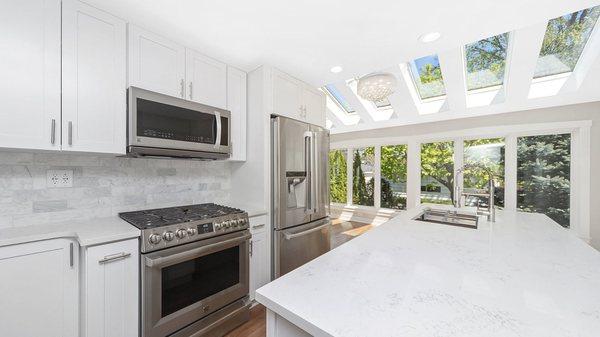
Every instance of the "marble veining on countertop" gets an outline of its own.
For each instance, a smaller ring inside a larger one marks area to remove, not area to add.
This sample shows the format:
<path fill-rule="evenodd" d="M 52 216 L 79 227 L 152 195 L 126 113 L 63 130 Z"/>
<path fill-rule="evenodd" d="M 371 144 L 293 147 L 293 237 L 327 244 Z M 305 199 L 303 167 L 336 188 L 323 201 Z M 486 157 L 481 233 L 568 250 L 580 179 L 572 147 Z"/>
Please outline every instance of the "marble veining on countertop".
<path fill-rule="evenodd" d="M 498 212 L 496 223 L 486 223 L 483 217 L 477 230 L 411 220 L 420 212 L 418 208 L 406 212 L 259 289 L 256 296 L 257 300 L 271 310 L 314 336 L 334 336 L 365 337 L 369 336 L 452 337 L 463 336 L 520 337 L 595 337 L 600 335 L 600 253 L 544 215 L 515 212 Z"/>
<path fill-rule="evenodd" d="M 77 240 L 81 247 L 140 237 L 140 230 L 121 219 L 117 216 L 110 217 L 80 220 L 81 221 L 73 220 L 65 222 L 6 228 L 0 229 L 0 246 L 4 246 L 29 242 L 59 238 L 71 238 Z"/>

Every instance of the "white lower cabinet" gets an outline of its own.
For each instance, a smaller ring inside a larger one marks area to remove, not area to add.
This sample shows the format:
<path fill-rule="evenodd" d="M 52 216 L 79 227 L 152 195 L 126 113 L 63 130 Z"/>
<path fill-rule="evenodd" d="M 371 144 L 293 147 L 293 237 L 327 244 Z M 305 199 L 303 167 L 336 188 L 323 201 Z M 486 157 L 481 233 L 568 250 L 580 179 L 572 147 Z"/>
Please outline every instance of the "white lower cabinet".
<path fill-rule="evenodd" d="M 250 253 L 250 297 L 252 301 L 254 299 L 256 290 L 269 282 L 271 278 L 270 247 L 270 234 L 267 222 L 266 216 L 250 217 L 250 230 L 252 235 Z"/>
<path fill-rule="evenodd" d="M 82 262 L 81 321 L 81 337 L 125 337 L 138 336 L 139 306 L 138 293 L 139 285 L 139 267 L 138 238 L 96 246 L 88 247 L 82 251 Z"/>
<path fill-rule="evenodd" d="M 14 337 L 30 337 L 34 336 L 55 337 L 74 337 L 78 335 L 78 299 L 77 244 L 67 239 L 56 239 L 9 246 L 0 247 L 0 335 Z"/>

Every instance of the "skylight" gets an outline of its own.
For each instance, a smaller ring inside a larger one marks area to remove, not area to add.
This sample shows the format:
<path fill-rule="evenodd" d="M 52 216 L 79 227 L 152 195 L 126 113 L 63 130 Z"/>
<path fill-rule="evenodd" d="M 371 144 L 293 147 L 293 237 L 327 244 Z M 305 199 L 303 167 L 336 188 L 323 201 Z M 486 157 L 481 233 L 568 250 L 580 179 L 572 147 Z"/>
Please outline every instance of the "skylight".
<path fill-rule="evenodd" d="M 465 46 L 466 75 L 467 85 L 467 90 L 475 90 L 503 85 L 504 81 L 509 33 L 505 33 L 480 40 Z"/>
<path fill-rule="evenodd" d="M 410 72 L 419 95 L 422 100 L 443 96 L 445 95 L 445 89 L 441 69 L 439 62 L 438 55 L 432 55 L 413 60 L 409 64 Z"/>
<path fill-rule="evenodd" d="M 348 114 L 355 113 L 355 111 L 349 103 L 345 98 L 334 85 L 330 84 L 329 84 L 325 86 L 325 91 L 338 106 Z"/>
<path fill-rule="evenodd" d="M 534 73 L 534 78 L 538 78 L 572 72 L 578 61 L 597 21 L 600 13 L 600 6 L 585 9 L 550 20 L 548 24 Z"/>

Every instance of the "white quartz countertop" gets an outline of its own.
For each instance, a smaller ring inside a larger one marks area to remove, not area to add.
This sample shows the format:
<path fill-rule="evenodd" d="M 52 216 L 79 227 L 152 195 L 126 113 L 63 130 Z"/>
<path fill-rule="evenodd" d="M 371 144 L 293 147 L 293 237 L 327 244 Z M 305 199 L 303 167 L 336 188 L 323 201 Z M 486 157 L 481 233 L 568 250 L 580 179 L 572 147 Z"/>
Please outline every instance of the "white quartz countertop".
<path fill-rule="evenodd" d="M 515 212 L 497 212 L 497 223 L 487 223 L 482 216 L 478 230 L 410 220 L 422 211 L 418 208 L 406 212 L 259 289 L 256 296 L 257 300 L 271 310 L 314 336 L 365 336 L 455 337 L 459 336 L 584 337 L 600 337 L 600 253 L 544 215 Z"/>
<path fill-rule="evenodd" d="M 87 219 L 77 221 L 73 220 L 67 222 L 29 226 L 19 227 L 15 227 L 0 229 L 0 246 L 4 246 L 29 242 L 43 240 L 59 238 L 74 238 L 82 247 L 139 237 L 140 235 L 140 230 L 121 219 L 117 216 L 103 218 Z"/>

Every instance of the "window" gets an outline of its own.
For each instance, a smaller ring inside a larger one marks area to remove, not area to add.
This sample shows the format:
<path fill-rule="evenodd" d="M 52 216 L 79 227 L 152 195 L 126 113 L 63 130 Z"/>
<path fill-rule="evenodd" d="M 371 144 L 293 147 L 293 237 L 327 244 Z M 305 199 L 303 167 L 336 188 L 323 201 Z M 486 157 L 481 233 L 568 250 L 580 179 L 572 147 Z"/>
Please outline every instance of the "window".
<path fill-rule="evenodd" d="M 482 197 L 477 195 L 489 193 L 489 175 L 486 170 L 490 170 L 493 175 L 495 192 L 494 197 L 494 205 L 498 207 L 504 207 L 504 186 L 505 164 L 505 143 L 503 138 L 491 138 L 489 139 L 477 139 L 464 141 L 464 160 L 465 170 L 463 176 L 463 186 L 465 194 L 472 194 L 465 197 L 464 201 L 467 206 L 476 206 L 479 201 L 485 207 L 489 202 L 488 198 Z"/>
<path fill-rule="evenodd" d="M 518 138 L 517 159 L 517 208 L 522 211 L 544 213 L 564 227 L 570 227 L 570 155 L 571 138 L 570 134 L 531 136 Z"/>
<path fill-rule="evenodd" d="M 330 188 L 330 196 L 331 202 L 342 203 L 347 203 L 347 150 L 331 150 L 329 153 L 329 166 Z"/>
<path fill-rule="evenodd" d="M 375 106 L 379 109 L 386 109 L 392 106 L 391 105 L 391 104 L 387 98 L 384 98 L 384 99 L 380 101 L 374 102 Z"/>
<path fill-rule="evenodd" d="M 443 142 L 427 143 L 421 144 L 421 203 L 452 204 L 454 189 L 454 182 L 453 141 Z"/>
<path fill-rule="evenodd" d="M 354 113 L 355 113 L 355 111 L 346 99 L 336 87 L 337 86 L 331 85 L 333 84 L 329 84 L 324 87 L 325 91 L 336 104 L 344 111 L 349 114 Z"/>
<path fill-rule="evenodd" d="M 467 90 L 474 90 L 503 85 L 504 80 L 508 43 L 509 34 L 506 33 L 480 40 L 465 46 L 466 75 L 467 83 Z"/>
<path fill-rule="evenodd" d="M 441 69 L 437 55 L 431 55 L 429 56 L 423 57 L 410 62 L 409 66 L 411 75 L 418 93 L 421 99 L 424 100 L 446 95 L 445 94 L 445 89 Z"/>
<path fill-rule="evenodd" d="M 533 77 L 537 78 L 571 72 L 573 71 L 582 53 L 586 43 L 589 38 L 600 13 L 600 6 L 596 6 L 569 14 L 550 20 L 547 26 L 546 31 Z"/>
<path fill-rule="evenodd" d="M 374 147 L 368 147 L 366 148 L 358 149 L 354 150 L 353 163 L 353 178 L 352 203 L 356 205 L 370 206 L 374 206 L 374 177 L 373 173 L 374 161 Z"/>
<path fill-rule="evenodd" d="M 380 164 L 381 172 L 381 207 L 396 209 L 406 209 L 406 188 L 407 166 L 407 145 L 395 145 L 391 146 L 381 146 L 381 160 Z"/>

